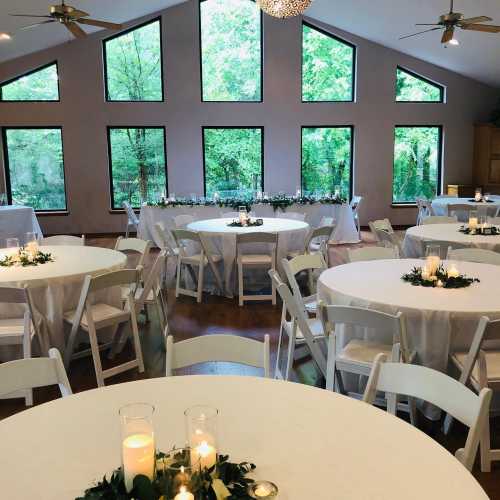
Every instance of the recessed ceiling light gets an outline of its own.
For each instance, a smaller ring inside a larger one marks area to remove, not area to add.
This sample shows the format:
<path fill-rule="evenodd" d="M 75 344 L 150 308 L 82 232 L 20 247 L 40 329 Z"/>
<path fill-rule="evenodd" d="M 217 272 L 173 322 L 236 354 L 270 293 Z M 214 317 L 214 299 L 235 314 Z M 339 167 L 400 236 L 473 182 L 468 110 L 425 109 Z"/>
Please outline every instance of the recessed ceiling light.
<path fill-rule="evenodd" d="M 0 32 L 0 41 L 4 41 L 11 40 L 12 38 L 12 36 L 8 33 L 4 32 Z"/>

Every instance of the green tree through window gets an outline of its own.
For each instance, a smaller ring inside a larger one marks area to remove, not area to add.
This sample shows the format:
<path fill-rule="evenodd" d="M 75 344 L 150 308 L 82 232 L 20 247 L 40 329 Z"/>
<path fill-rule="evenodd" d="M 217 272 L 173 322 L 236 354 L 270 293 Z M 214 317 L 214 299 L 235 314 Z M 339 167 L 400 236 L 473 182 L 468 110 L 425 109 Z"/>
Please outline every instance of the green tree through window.
<path fill-rule="evenodd" d="M 428 127 L 424 126 L 417 127 L 401 126 L 395 128 L 394 170 L 393 175 L 393 203 L 414 202 L 417 197 L 424 197 L 430 199 L 437 195 L 441 164 L 441 127 L 432 126 Z"/>
<path fill-rule="evenodd" d="M 444 88 L 423 78 L 402 69 L 398 67 L 396 75 L 396 101 L 401 102 L 443 102 L 444 96 Z"/>
<path fill-rule="evenodd" d="M 262 188 L 262 176 L 263 172 L 262 155 L 263 128 L 203 128 L 203 130 L 205 181 L 205 192 L 207 197 L 212 197 L 216 192 L 222 197 L 247 196 Z"/>
<path fill-rule="evenodd" d="M 154 20 L 104 41 L 105 76 L 106 80 L 106 98 L 110 101 L 163 101 L 162 68 L 161 25 L 159 20 Z"/>
<path fill-rule="evenodd" d="M 339 187 L 341 196 L 347 199 L 350 198 L 351 186 L 352 138 L 352 127 L 302 127 L 302 168 L 301 172 L 302 182 L 302 190 L 304 194 L 326 194 L 333 193 Z"/>
<path fill-rule="evenodd" d="M 354 46 L 308 24 L 303 22 L 302 72 L 302 100 L 306 102 L 323 101 L 352 101 L 354 97 L 354 72 L 355 50 Z"/>
<path fill-rule="evenodd" d="M 35 70 L 5 83 L 0 86 L 0 100 L 5 101 L 59 101 L 58 77 L 57 64 L 53 63 L 49 65 Z"/>
<path fill-rule="evenodd" d="M 112 187 L 112 209 L 122 208 L 122 203 L 126 201 L 135 207 L 139 207 L 142 202 L 157 202 L 162 195 L 166 194 L 166 166 L 165 143 L 165 132 L 163 127 L 141 128 L 108 128 L 109 139 L 110 165 Z"/>
<path fill-rule="evenodd" d="M 61 128 L 3 128 L 3 137 L 6 155 L 5 162 L 8 186 L 12 203 L 30 206 L 37 210 L 46 211 L 66 209 L 62 137 Z"/>
<path fill-rule="evenodd" d="M 202 80 L 202 100 L 207 101 L 261 101 L 262 92 L 261 57 L 261 11 L 255 2 L 247 0 L 200 0 L 200 25 Z"/>

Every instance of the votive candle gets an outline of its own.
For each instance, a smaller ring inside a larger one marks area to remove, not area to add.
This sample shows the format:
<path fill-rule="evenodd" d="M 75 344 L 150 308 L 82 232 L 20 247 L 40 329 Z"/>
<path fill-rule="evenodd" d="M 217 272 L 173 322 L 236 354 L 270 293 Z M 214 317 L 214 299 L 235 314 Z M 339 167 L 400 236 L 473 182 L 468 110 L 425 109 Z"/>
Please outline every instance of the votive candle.
<path fill-rule="evenodd" d="M 179 492 L 174 498 L 174 500 L 194 500 L 194 495 L 188 491 L 186 486 L 181 486 Z"/>

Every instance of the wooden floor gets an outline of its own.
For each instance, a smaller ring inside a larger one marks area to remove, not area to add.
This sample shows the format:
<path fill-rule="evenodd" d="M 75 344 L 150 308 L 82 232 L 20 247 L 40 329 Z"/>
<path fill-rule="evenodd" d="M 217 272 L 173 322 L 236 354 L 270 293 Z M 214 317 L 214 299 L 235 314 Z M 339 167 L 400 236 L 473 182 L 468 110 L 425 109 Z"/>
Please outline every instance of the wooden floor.
<path fill-rule="evenodd" d="M 176 340 L 202 335 L 217 333 L 231 333 L 261 340 L 266 333 L 271 336 L 272 366 L 275 362 L 281 307 L 266 303 L 250 303 L 240 308 L 236 300 L 206 295 L 202 304 L 196 304 L 194 298 L 182 297 L 176 300 L 172 289 L 168 290 L 169 316 L 171 331 Z M 141 336 L 146 368 L 146 372 L 141 375 L 133 371 L 119 375 L 109 380 L 108 384 L 164 375 L 165 355 L 163 340 L 154 311 L 151 311 L 149 324 L 141 317 Z M 90 357 L 72 362 L 69 373 L 69 377 L 74 393 L 97 387 Z M 450 436 L 445 438 L 441 432 L 439 423 L 431 423 L 421 417 L 418 426 L 452 452 L 464 445 L 466 429 L 459 424 L 455 425 Z M 500 463 L 495 465 L 492 473 L 482 474 L 475 468 L 474 474 L 491 498 L 500 500 Z M 324 381 L 310 360 L 306 360 L 294 368 L 294 378 L 297 382 L 320 386 L 324 386 Z M 253 370 L 226 363 L 218 364 L 208 363 L 192 369 L 184 373 L 195 373 L 254 374 Z M 4 418 L 24 409 L 23 401 L 18 400 L 0 400 L 0 418 Z M 59 397 L 57 388 L 48 388 L 34 391 L 35 405 Z M 330 248 L 330 265 L 336 265 L 345 262 L 346 247 Z M 491 420 L 494 447 L 500 448 L 500 417 Z M 109 238 L 88 240 L 89 245 L 113 247 L 114 241 Z M 131 356 L 127 348 L 112 363 L 104 356 L 103 363 L 105 367 L 110 366 Z M 368 245 L 373 243 L 368 233 L 363 233 L 363 244 Z M 416 482 L 426 478 L 415 478 Z"/>

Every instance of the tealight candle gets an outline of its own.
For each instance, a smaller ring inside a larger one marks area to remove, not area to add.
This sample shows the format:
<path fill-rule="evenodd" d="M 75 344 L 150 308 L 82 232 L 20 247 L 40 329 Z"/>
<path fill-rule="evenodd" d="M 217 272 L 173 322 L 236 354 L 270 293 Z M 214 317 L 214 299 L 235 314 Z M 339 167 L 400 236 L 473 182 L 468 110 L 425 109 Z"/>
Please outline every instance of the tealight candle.
<path fill-rule="evenodd" d="M 248 492 L 252 498 L 261 499 L 272 499 L 276 497 L 278 493 L 278 489 L 276 485 L 268 481 L 258 481 L 251 484 L 248 489 Z"/>
<path fill-rule="evenodd" d="M 459 276 L 459 272 L 457 268 L 454 264 L 451 264 L 447 271 L 447 276 L 450 278 L 455 278 Z"/>
<path fill-rule="evenodd" d="M 194 495 L 188 491 L 186 486 L 181 486 L 179 492 L 174 498 L 174 500 L 194 500 Z"/>
<path fill-rule="evenodd" d="M 438 280 L 436 284 L 436 286 L 440 288 L 443 287 L 443 282 L 440 280 Z"/>
<path fill-rule="evenodd" d="M 133 434 L 124 439 L 122 445 L 122 450 L 124 477 L 125 484 L 127 491 L 131 490 L 135 476 L 140 475 L 144 475 L 152 481 L 153 477 L 155 464 L 155 449 L 153 436 L 149 434 Z"/>

